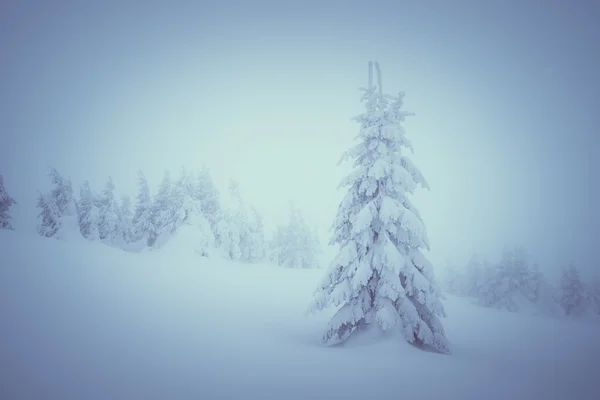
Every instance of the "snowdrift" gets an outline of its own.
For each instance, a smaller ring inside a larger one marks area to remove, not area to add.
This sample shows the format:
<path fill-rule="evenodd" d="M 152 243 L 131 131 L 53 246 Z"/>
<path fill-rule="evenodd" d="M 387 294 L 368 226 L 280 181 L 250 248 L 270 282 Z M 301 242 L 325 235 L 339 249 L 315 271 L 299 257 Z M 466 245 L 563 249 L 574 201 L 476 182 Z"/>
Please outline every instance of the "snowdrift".
<path fill-rule="evenodd" d="M 235 263 L 214 257 L 206 258 L 187 248 L 185 235 L 156 251 L 134 254 L 83 240 L 68 242 L 0 230 L 0 399 L 327 399 L 542 399 L 597 399 L 600 383 L 596 376 L 600 359 L 600 326 L 476 307 L 463 300 L 449 296 L 445 301 L 448 318 L 444 321 L 454 354 L 449 356 L 424 352 L 405 343 L 400 336 L 350 342 L 343 347 L 325 348 L 319 342 L 331 312 L 308 318 L 304 312 L 323 271 L 290 269 Z"/>

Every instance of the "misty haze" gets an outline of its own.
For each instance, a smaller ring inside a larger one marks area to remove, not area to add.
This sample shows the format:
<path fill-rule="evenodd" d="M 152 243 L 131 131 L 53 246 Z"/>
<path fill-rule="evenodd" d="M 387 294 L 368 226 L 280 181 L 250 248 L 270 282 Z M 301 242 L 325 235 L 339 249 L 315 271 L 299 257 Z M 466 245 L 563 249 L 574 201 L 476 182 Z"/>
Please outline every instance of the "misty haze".
<path fill-rule="evenodd" d="M 525 0 L 339 1 L 98 2 L 94 4 L 7 0 L 0 5 L 0 399 L 530 399 L 600 399 L 600 282 L 599 143 L 596 118 L 600 88 L 600 3 L 592 1 Z"/>

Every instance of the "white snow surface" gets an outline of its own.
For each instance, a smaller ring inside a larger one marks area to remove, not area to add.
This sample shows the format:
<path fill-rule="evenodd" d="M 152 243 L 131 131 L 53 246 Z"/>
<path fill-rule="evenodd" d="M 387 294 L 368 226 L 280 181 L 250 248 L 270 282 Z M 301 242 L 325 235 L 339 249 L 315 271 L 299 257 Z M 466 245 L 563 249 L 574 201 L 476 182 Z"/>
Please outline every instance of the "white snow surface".
<path fill-rule="evenodd" d="M 600 354 L 600 325 L 525 315 L 477 307 L 464 300 L 449 296 L 443 301 L 448 317 L 443 321 L 453 354 L 444 355 L 422 351 L 407 344 L 402 334 L 370 333 L 351 338 L 340 347 L 324 347 L 319 341 L 335 309 L 309 317 L 304 312 L 324 271 L 232 262 L 183 250 L 184 239 L 158 250 L 133 254 L 86 240 L 64 241 L 9 231 L 0 232 L 0 399 L 401 399 L 598 399 Z"/>

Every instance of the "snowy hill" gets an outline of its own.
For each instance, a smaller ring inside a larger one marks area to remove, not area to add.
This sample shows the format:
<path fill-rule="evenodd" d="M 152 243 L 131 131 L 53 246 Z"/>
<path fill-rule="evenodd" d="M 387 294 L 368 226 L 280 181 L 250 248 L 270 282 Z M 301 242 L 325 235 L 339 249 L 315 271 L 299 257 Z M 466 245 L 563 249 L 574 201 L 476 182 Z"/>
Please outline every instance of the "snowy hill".
<path fill-rule="evenodd" d="M 444 303 L 449 317 L 444 321 L 453 352 L 452 356 L 424 352 L 410 346 L 401 338 L 388 337 L 375 341 L 349 341 L 345 346 L 326 348 L 318 343 L 331 313 L 309 318 L 303 314 L 324 271 L 279 268 L 200 257 L 195 251 L 183 251 L 184 240 L 159 250 L 134 254 L 82 240 L 67 242 L 0 230 L 0 399 L 295 399 L 590 399 L 599 397 L 600 325 L 523 315 L 476 307 L 463 300 L 448 296 Z"/>

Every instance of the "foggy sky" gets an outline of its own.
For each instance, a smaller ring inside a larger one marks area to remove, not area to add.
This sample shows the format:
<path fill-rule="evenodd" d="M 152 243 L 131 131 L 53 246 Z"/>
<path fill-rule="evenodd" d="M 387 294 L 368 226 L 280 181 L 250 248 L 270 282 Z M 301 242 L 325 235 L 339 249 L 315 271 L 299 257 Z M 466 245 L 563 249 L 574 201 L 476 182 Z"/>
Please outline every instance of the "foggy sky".
<path fill-rule="evenodd" d="M 229 177 L 239 181 L 243 197 L 265 215 L 269 227 L 286 219 L 289 199 L 295 201 L 310 222 L 318 225 L 325 242 L 342 193 L 335 188 L 348 167 L 335 166 L 359 129 L 350 119 L 362 111 L 358 87 L 367 85 L 367 61 L 376 60 L 381 63 L 384 92 L 406 91 L 406 109 L 417 114 L 404 125 L 415 148 L 413 159 L 430 183 L 431 191 L 419 190 L 414 199 L 425 220 L 432 246 L 430 257 L 441 269 L 447 260 L 463 263 L 473 250 L 493 254 L 506 243 L 524 243 L 546 269 L 558 267 L 572 259 L 588 271 L 598 271 L 600 226 L 598 205 L 598 139 L 597 124 L 600 60 L 600 2 L 572 1 L 329 1 L 269 2 L 259 1 L 171 2 L 160 5 L 155 2 L 97 2 L 96 6 L 77 2 L 42 2 L 7 0 L 0 5 L 0 167 L 8 192 L 20 203 L 12 211 L 17 229 L 34 229 L 36 189 L 47 190 L 46 167 L 53 166 L 72 179 L 76 191 L 85 178 L 99 192 L 110 174 L 114 178 L 117 194 L 135 195 L 136 169 L 142 168 L 154 190 L 166 168 L 176 177 L 182 164 L 192 170 L 207 163 L 220 189 L 226 192 Z"/>

